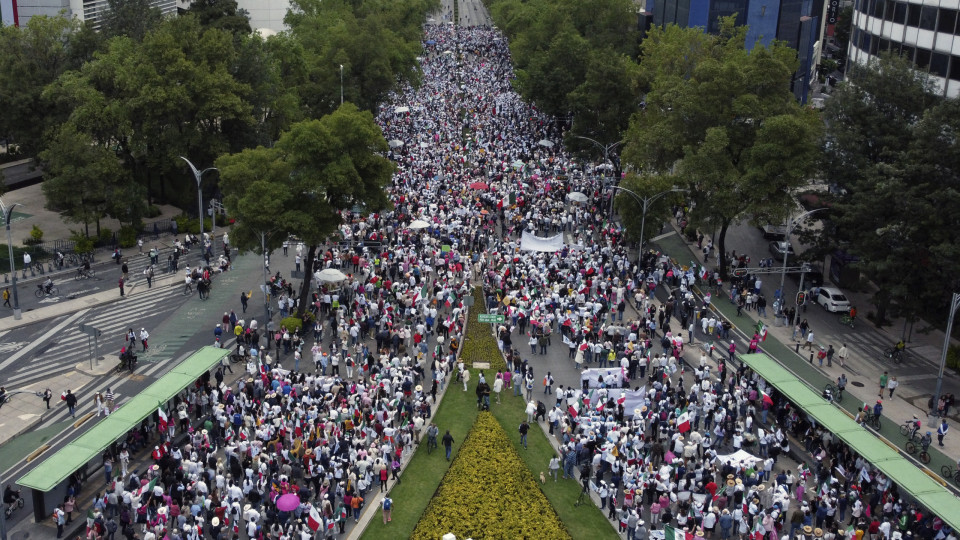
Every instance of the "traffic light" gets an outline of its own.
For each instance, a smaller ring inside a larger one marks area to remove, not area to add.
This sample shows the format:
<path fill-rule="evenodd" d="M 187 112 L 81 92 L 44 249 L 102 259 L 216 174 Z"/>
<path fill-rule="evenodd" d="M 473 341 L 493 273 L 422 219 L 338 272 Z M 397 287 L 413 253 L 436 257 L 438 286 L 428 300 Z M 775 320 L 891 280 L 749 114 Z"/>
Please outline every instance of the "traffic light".
<path fill-rule="evenodd" d="M 799 305 L 803 305 L 805 302 L 806 296 L 805 292 L 802 292 L 802 291 L 797 293 L 796 299 L 796 303 L 799 307 Z"/>

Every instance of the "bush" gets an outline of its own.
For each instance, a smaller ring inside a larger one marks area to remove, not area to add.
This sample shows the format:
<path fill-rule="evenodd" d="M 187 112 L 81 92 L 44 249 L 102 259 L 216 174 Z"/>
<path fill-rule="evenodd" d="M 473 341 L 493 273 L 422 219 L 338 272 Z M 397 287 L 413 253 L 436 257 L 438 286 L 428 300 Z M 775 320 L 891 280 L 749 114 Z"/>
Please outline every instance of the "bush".
<path fill-rule="evenodd" d="M 97 238 L 97 243 L 102 246 L 107 246 L 112 245 L 113 239 L 113 232 L 110 228 L 103 227 L 100 231 Z"/>
<path fill-rule="evenodd" d="M 125 225 L 127 226 L 122 226 L 119 232 L 119 243 L 121 248 L 129 248 L 135 246 L 137 242 L 138 230 L 134 226 Z"/>
<path fill-rule="evenodd" d="M 191 234 L 200 234 L 200 223 L 199 219 L 189 217 L 185 214 L 182 214 L 172 219 L 177 223 L 178 230 L 178 234 L 190 233 Z M 208 219 L 204 219 L 204 230 L 209 232 L 212 227 L 212 220 Z"/>
<path fill-rule="evenodd" d="M 955 345 L 951 345 L 948 349 L 947 353 L 946 362 L 946 366 L 960 372 L 960 346 Z"/>
<path fill-rule="evenodd" d="M 24 240 L 24 243 L 28 245 L 34 245 L 41 244 L 43 240 L 44 233 L 37 225 L 33 225 L 30 233 L 30 237 Z"/>
<path fill-rule="evenodd" d="M 73 251 L 77 254 L 84 254 L 92 252 L 94 248 L 94 240 L 77 231 L 71 231 L 71 235 L 70 239 L 74 245 Z"/>
<path fill-rule="evenodd" d="M 470 309 L 467 322 L 465 335 L 462 346 L 461 358 L 466 366 L 473 367 L 475 362 L 486 362 L 490 364 L 491 370 L 506 371 L 506 363 L 499 349 L 496 337 L 492 335 L 489 323 L 481 323 L 477 321 L 477 314 L 484 312 L 485 297 L 481 288 L 477 287 L 472 294 L 476 300 L 474 307 Z"/>
<path fill-rule="evenodd" d="M 154 218 L 159 217 L 162 213 L 160 209 L 155 205 L 148 205 L 143 215 L 147 218 Z"/>
<path fill-rule="evenodd" d="M 303 322 L 300 318 L 293 316 L 287 317 L 281 320 L 281 326 L 286 328 L 291 334 L 301 330 L 303 326 Z"/>
<path fill-rule="evenodd" d="M 444 476 L 440 486 L 421 517 L 412 535 L 414 539 L 435 539 L 452 532 L 458 538 L 543 538 L 558 539 L 571 538 L 568 532 L 494 416 L 488 412 L 480 412 L 456 458 Z"/>

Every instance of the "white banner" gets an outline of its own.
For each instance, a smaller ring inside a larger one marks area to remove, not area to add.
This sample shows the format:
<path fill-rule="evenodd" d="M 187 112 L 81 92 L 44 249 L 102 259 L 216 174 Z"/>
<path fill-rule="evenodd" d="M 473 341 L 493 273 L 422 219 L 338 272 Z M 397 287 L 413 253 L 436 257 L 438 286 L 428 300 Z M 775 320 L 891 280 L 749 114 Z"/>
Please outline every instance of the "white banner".
<path fill-rule="evenodd" d="M 562 250 L 564 245 L 562 233 L 554 236 L 545 238 L 536 236 L 528 231 L 524 231 L 521 238 L 520 249 L 524 251 L 554 252 Z"/>
<path fill-rule="evenodd" d="M 622 376 L 622 371 L 620 367 L 614 368 L 602 368 L 586 369 L 581 372 L 581 388 L 583 381 L 588 381 L 588 388 L 600 388 L 601 379 L 607 388 L 619 388 L 623 385 Z"/>

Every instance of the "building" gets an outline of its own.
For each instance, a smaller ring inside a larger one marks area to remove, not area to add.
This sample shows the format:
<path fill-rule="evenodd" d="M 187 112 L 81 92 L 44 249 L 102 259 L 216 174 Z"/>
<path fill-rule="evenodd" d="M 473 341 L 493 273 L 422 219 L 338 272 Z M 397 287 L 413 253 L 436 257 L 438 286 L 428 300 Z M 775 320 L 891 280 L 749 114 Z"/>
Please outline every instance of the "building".
<path fill-rule="evenodd" d="M 919 69 L 928 72 L 942 95 L 952 97 L 960 96 L 960 27 L 958 23 L 958 12 L 960 0 L 928 0 L 910 1 L 888 0 L 856 0 L 854 5 L 853 26 L 848 52 L 848 67 L 852 61 L 864 64 L 880 52 L 891 51 L 909 59 Z"/>
<path fill-rule="evenodd" d="M 836 21 L 837 0 L 646 0 L 645 15 L 652 18 L 650 24 L 663 27 L 672 23 L 682 27 L 699 27 L 710 33 L 719 32 L 719 18 L 737 14 L 737 23 L 748 26 L 745 46 L 749 50 L 759 43 L 763 46 L 769 45 L 774 39 L 782 41 L 798 51 L 801 66 L 795 76 L 792 89 L 795 96 L 801 103 L 806 103 L 811 81 L 815 78 L 824 36 L 832 34 L 832 28 L 825 27 L 824 22 Z"/>
<path fill-rule="evenodd" d="M 104 10 L 108 8 L 108 0 L 0 0 L 0 21 L 6 26 L 12 25 L 16 26 L 25 25 L 32 16 L 57 16 L 62 12 L 68 17 L 75 17 L 83 22 L 92 21 L 95 28 L 98 28 L 99 19 Z M 151 4 L 160 9 L 164 15 L 175 14 L 177 10 L 177 0 L 151 0 Z"/>

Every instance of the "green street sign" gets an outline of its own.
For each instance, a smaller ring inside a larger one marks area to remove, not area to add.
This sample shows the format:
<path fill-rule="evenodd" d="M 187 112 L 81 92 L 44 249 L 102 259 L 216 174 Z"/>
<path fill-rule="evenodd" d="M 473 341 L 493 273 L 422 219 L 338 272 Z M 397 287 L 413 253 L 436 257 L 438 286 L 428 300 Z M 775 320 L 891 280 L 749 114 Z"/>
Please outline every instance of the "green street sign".
<path fill-rule="evenodd" d="M 478 322 L 483 323 L 502 323 L 506 320 L 504 315 L 495 314 L 479 313 L 478 316 Z"/>

